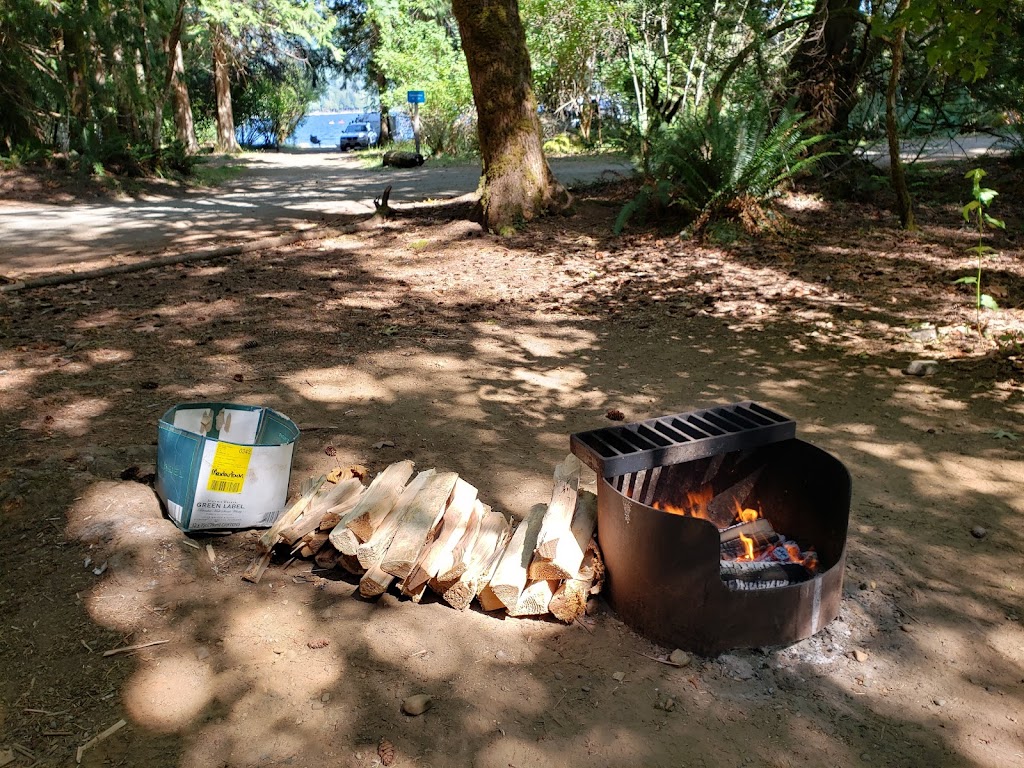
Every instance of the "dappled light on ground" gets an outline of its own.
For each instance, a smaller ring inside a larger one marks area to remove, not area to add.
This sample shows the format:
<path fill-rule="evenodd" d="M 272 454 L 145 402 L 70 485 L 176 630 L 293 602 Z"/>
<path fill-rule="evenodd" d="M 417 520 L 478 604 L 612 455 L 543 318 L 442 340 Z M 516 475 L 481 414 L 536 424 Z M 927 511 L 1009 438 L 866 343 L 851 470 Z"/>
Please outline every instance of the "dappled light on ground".
<path fill-rule="evenodd" d="M 65 765 L 77 746 L 123 717 L 130 725 L 86 753 L 82 763 L 192 768 L 267 765 L 373 766 L 382 737 L 394 744 L 402 763 L 434 766 L 679 765 L 1006 766 L 1024 751 L 1016 714 L 1024 704 L 1024 633 L 1021 623 L 1024 409 L 1020 377 L 967 331 L 921 341 L 906 335 L 917 318 L 952 327 L 968 321 L 937 272 L 888 301 L 919 249 L 914 243 L 880 255 L 800 221 L 792 240 L 700 247 L 644 233 L 617 240 L 606 233 L 607 210 L 584 206 L 578 217 L 548 221 L 509 240 L 477 235 L 435 213 L 356 237 L 9 296 L 0 307 L 13 343 L 0 351 L 0 499 L 7 580 L 0 607 L 10 620 L 0 639 L 0 723 L 45 760 Z M 846 588 L 841 617 L 818 636 L 793 646 L 737 653 L 752 671 L 747 680 L 725 659 L 700 659 L 680 670 L 647 659 L 662 652 L 602 609 L 591 626 L 497 617 L 384 595 L 377 603 L 360 600 L 353 579 L 277 560 L 257 586 L 238 578 L 256 552 L 256 532 L 186 537 L 162 516 L 151 488 L 119 478 L 128 467 L 153 463 L 158 415 L 180 400 L 229 400 L 277 407 L 302 427 L 292 482 L 356 461 L 377 471 L 400 458 L 461 473 L 494 508 L 520 516 L 550 494 L 552 466 L 567 452 L 569 433 L 606 425 L 609 408 L 637 420 L 745 398 L 763 402 L 797 420 L 798 434 L 842 458 L 854 477 Z M 900 373 L 908 360 L 923 355 L 942 358 L 939 374 L 921 380 Z M 400 714 L 401 700 L 412 693 L 429 693 L 435 706 L 420 718 Z M 171 641 L 105 659 L 102 650 L 160 640 Z M 1014 323 L 1020 310 L 1011 304 L 1001 317 Z"/>

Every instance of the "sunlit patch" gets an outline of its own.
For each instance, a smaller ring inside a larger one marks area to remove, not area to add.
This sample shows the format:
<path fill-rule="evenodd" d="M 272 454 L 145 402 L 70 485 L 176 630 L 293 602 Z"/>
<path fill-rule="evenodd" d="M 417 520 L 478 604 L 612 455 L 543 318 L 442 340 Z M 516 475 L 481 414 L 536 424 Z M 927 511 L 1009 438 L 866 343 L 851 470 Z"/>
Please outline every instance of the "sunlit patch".
<path fill-rule="evenodd" d="M 390 403 L 394 398 L 393 389 L 382 382 L 378 377 L 347 367 L 337 367 L 322 369 L 307 369 L 282 377 L 281 381 L 303 397 L 311 401 L 329 403 L 336 406 L 353 403 L 373 397 Z"/>
<path fill-rule="evenodd" d="M 111 406 L 110 402 L 104 398 L 90 398 L 75 401 L 60 407 L 53 408 L 44 414 L 45 428 L 49 430 L 75 436 L 83 436 L 91 432 L 95 421 L 110 410 Z"/>
<path fill-rule="evenodd" d="M 824 211 L 827 207 L 826 203 L 817 196 L 801 193 L 792 193 L 782 197 L 778 202 L 780 206 L 791 211 Z"/>
<path fill-rule="evenodd" d="M 197 660 L 182 658 L 161 658 L 160 663 L 142 667 L 127 683 L 123 698 L 125 707 L 131 719 L 154 731 L 165 733 L 178 731 L 189 726 L 210 702 L 214 694 L 214 675 L 208 666 Z"/>
<path fill-rule="evenodd" d="M 89 360 L 93 365 L 109 364 L 128 361 L 134 358 L 134 353 L 128 350 L 119 349 L 101 348 L 102 349 L 89 350 L 88 355 Z"/>

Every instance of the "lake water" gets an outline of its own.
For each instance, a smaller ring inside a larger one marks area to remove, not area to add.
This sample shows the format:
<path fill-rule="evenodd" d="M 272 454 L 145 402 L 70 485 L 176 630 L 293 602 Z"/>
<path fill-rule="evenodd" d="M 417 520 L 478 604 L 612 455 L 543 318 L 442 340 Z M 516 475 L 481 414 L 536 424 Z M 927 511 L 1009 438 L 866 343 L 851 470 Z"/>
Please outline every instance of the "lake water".
<path fill-rule="evenodd" d="M 294 132 L 285 142 L 286 146 L 298 148 L 312 148 L 318 146 L 322 148 L 337 148 L 340 136 L 347 124 L 356 119 L 360 119 L 371 124 L 374 129 L 379 131 L 379 113 L 369 113 L 358 111 L 345 111 L 341 112 L 307 115 L 299 124 Z M 396 124 L 396 138 L 401 140 L 413 137 L 410 117 L 403 112 L 391 112 Z M 319 141 L 318 145 L 311 142 L 311 137 L 316 137 Z"/>

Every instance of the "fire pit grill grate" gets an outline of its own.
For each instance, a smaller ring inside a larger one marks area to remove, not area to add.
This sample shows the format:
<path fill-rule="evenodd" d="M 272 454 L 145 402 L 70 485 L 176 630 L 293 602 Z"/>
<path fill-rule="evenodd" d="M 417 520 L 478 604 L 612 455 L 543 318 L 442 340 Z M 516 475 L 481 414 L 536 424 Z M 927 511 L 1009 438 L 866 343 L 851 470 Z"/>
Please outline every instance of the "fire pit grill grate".
<path fill-rule="evenodd" d="M 667 465 L 687 462 L 735 450 L 746 449 L 795 438 L 796 423 L 787 417 L 751 401 L 739 403 L 683 413 L 620 426 L 572 434 L 570 443 L 572 452 L 603 477 L 615 477 Z"/>

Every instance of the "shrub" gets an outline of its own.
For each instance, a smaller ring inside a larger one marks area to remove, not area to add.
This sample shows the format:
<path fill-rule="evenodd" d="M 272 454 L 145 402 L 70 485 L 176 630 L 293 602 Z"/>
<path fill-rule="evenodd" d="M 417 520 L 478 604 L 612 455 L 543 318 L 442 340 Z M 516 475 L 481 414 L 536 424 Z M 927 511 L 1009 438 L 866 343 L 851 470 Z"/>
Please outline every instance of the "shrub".
<path fill-rule="evenodd" d="M 759 227 L 767 218 L 762 206 L 788 181 L 824 156 L 808 154 L 808 149 L 823 139 L 820 135 L 805 136 L 806 125 L 802 115 L 784 112 L 772 126 L 766 109 L 755 109 L 747 112 L 715 113 L 706 118 L 699 116 L 686 117 L 659 130 L 652 143 L 650 176 L 637 198 L 624 208 L 615 225 L 617 233 L 637 214 L 649 215 L 648 202 L 654 202 L 664 211 L 675 210 L 693 219 L 692 233 L 699 238 L 711 220 L 735 217 L 749 227 Z"/>

